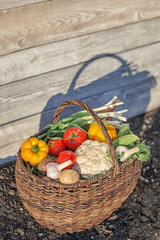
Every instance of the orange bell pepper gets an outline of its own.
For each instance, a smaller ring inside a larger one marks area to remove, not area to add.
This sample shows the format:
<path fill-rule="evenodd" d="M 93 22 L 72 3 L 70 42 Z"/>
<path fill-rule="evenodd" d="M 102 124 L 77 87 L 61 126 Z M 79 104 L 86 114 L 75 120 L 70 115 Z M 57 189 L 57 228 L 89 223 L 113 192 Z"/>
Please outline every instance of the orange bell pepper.
<path fill-rule="evenodd" d="M 98 122 L 93 122 L 90 126 L 88 132 L 88 138 L 91 140 L 96 140 L 100 142 L 106 142 L 106 140 L 103 134 L 103 133 L 100 128 L 98 124 L 96 123 Z M 104 122 L 108 133 L 112 141 L 116 139 L 117 137 L 117 133 L 115 127 L 106 123 L 107 122 Z"/>
<path fill-rule="evenodd" d="M 49 151 L 49 148 L 47 144 L 43 141 L 38 139 L 39 138 L 34 137 L 27 140 L 22 144 L 21 149 L 21 156 L 25 162 L 29 162 L 32 166 L 35 166 L 39 164 L 42 160 L 46 158 Z"/>

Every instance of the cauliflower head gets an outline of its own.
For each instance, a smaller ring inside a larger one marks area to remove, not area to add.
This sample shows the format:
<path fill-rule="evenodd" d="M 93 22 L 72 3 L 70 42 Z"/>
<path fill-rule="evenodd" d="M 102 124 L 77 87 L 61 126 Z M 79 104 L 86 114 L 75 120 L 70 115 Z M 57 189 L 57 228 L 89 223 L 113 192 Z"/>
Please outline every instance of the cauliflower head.
<path fill-rule="evenodd" d="M 110 169 L 112 166 L 112 160 L 108 155 L 107 153 L 109 149 L 107 144 L 103 142 L 94 141 L 90 140 L 86 140 L 76 149 L 75 153 L 77 158 L 76 157 L 76 162 L 74 166 L 74 169 L 81 174 L 83 178 L 89 178 L 95 175 L 95 174 L 99 174 Z"/>

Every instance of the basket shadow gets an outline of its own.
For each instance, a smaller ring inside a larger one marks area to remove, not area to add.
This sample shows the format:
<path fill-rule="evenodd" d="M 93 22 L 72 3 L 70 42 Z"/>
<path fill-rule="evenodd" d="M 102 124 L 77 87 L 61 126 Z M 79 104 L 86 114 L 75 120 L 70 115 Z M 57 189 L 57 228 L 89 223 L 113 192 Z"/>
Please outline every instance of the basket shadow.
<path fill-rule="evenodd" d="M 118 96 L 118 98 L 125 102 L 124 107 L 129 109 L 128 113 L 124 114 L 128 118 L 144 113 L 146 110 L 150 100 L 150 90 L 156 85 L 156 81 L 154 77 L 147 70 L 139 72 L 137 71 L 136 66 L 132 63 L 128 63 L 127 61 L 116 55 L 107 53 L 102 53 L 104 54 L 97 55 L 84 63 L 75 75 L 69 88 L 66 94 L 62 92 L 52 96 L 48 101 L 41 114 L 40 124 L 39 129 L 43 129 L 47 124 L 51 122 L 54 112 L 59 105 L 65 100 L 72 99 L 76 99 L 81 100 L 88 104 L 91 108 L 95 108 L 104 105 L 108 101 L 114 96 Z M 117 69 L 107 74 L 105 74 L 92 81 L 87 85 L 76 88 L 76 84 L 79 79 L 80 82 L 83 73 L 84 76 L 90 66 L 95 63 L 98 68 L 99 61 L 107 58 L 107 62 L 111 59 L 120 63 Z M 70 106 L 66 109 L 68 110 L 61 113 L 61 118 L 69 115 L 77 111 L 82 110 L 77 107 Z"/>

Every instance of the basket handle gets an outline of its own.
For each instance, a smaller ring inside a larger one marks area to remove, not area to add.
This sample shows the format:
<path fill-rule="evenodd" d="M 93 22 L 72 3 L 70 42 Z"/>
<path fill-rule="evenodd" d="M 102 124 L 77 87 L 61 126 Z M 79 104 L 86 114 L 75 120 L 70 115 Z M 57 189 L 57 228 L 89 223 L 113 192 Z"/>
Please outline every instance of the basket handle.
<path fill-rule="evenodd" d="M 119 166 L 118 162 L 116 158 L 116 155 L 114 147 L 112 143 L 112 141 L 108 133 L 104 124 L 98 115 L 85 103 L 79 100 L 75 99 L 71 100 L 67 100 L 65 101 L 60 105 L 59 106 L 55 112 L 52 120 L 52 124 L 54 124 L 59 121 L 60 114 L 64 108 L 70 105 L 77 105 L 85 109 L 95 120 L 98 124 L 102 131 L 107 142 L 108 147 L 111 155 L 112 163 L 112 167 L 116 167 L 114 169 L 114 176 L 118 174 L 119 172 Z"/>

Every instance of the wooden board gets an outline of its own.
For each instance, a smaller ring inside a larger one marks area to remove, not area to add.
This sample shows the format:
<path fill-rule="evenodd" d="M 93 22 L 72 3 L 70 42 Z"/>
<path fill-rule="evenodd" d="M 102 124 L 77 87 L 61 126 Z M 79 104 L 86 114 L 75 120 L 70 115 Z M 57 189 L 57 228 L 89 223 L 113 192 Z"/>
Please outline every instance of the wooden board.
<path fill-rule="evenodd" d="M 53 0 L 47 2 L 28 5 L 23 7 L 9 9 L 0 11 L 0 40 L 1 42 L 0 55 L 3 55 L 24 49 L 59 41 L 75 37 L 89 34 L 125 25 L 143 21 L 149 19 L 160 17 L 160 1 L 154 0 L 151 1 L 147 0 L 134 0 L 136 1 L 128 0 L 127 2 L 122 0 L 116 0 L 112 1 L 108 0 L 92 0 L 92 5 L 89 1 L 81 0 L 83 1 L 73 0 L 60 0 L 62 1 Z"/>
<path fill-rule="evenodd" d="M 38 125 L 32 123 L 38 123 L 39 119 L 40 116 L 33 116 L 35 117 L 27 118 L 28 119 L 18 121 L 11 124 L 8 124 L 0 128 L 0 139 L 3 139 L 3 141 L 1 141 L 0 148 L 0 165 L 5 163 L 8 162 L 12 161 L 16 159 L 16 155 L 23 141 L 35 133 L 38 132 Z"/>
<path fill-rule="evenodd" d="M 160 41 L 159 43 L 153 44 L 127 51 L 111 57 L 102 57 L 93 61 L 81 70 L 82 64 L 80 64 L 48 73 L 46 74 L 5 85 L 0 87 L 0 108 L 1 116 L 0 123 L 3 124 L 29 116 L 40 113 L 40 112 L 49 110 L 58 106 L 63 100 L 71 98 L 85 99 L 95 95 L 111 92 L 119 88 L 127 86 L 130 88 L 131 83 L 138 84 L 145 80 L 155 78 L 151 84 L 150 88 L 152 88 L 156 82 L 156 77 L 160 77 L 160 70 L 159 66 L 160 58 L 160 54 L 156 54 L 160 51 Z M 74 77 L 79 70 L 82 72 L 78 77 Z"/>
<path fill-rule="evenodd" d="M 118 28 L 88 35 L 58 42 L 46 45 L 25 50 L 0 57 L 0 77 L 1 75 L 0 85 L 9 83 L 26 78 L 64 68 L 75 65 L 88 60 L 98 54 L 105 52 L 113 53 L 117 53 L 149 44 L 160 41 L 160 18 L 147 21 Z"/>
<path fill-rule="evenodd" d="M 27 5 L 32 4 L 43 2 L 49 1 L 47 0 L 0 0 L 0 10 L 5 10 L 11 8 L 19 7 Z"/>

